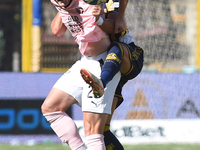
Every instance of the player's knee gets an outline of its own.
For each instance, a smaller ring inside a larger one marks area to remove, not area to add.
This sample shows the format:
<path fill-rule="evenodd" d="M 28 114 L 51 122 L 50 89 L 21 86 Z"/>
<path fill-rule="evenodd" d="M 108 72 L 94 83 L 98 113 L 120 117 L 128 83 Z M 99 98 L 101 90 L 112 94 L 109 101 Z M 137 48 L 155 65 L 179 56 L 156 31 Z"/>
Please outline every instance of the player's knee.
<path fill-rule="evenodd" d="M 45 101 L 41 106 L 41 112 L 44 114 L 48 112 L 47 109 L 47 105 L 46 107 Z"/>
<path fill-rule="evenodd" d="M 91 123 L 85 123 L 84 121 L 84 128 L 85 136 L 88 136 L 94 134 L 103 134 L 103 128 L 101 126 L 103 125 L 99 125 L 97 122 L 97 124 Z"/>
<path fill-rule="evenodd" d="M 48 113 L 53 112 L 52 107 L 49 102 L 45 100 L 43 104 L 41 106 L 41 112 L 44 114 Z"/>
<path fill-rule="evenodd" d="M 121 48 L 121 43 L 117 42 L 112 42 L 109 47 L 110 50 L 111 48 L 112 47 L 117 46 L 115 47 Z"/>
<path fill-rule="evenodd" d="M 93 135 L 91 134 L 100 133 L 98 134 L 103 133 L 99 130 L 101 130 L 100 127 L 89 124 L 85 125 L 87 124 L 84 124 L 84 131 L 86 136 Z"/>
<path fill-rule="evenodd" d="M 106 58 L 105 62 L 112 63 L 113 63 L 118 66 L 120 66 L 122 62 L 122 57 L 123 59 L 124 52 L 123 48 L 120 43 L 114 42 L 112 43 L 111 44 L 109 48 L 108 53 L 108 54 Z"/>
<path fill-rule="evenodd" d="M 108 49 L 108 53 L 113 52 L 117 54 L 118 55 L 119 55 L 123 56 L 124 52 L 124 48 L 122 44 L 123 43 L 113 42 L 112 42 L 109 47 Z"/>
<path fill-rule="evenodd" d="M 92 127 L 90 125 L 86 125 L 85 123 L 84 128 L 85 135 L 90 135 L 92 132 Z"/>
<path fill-rule="evenodd" d="M 85 120 L 84 121 L 84 128 L 85 136 L 88 136 L 94 133 L 95 131 L 95 127 L 92 122 Z"/>

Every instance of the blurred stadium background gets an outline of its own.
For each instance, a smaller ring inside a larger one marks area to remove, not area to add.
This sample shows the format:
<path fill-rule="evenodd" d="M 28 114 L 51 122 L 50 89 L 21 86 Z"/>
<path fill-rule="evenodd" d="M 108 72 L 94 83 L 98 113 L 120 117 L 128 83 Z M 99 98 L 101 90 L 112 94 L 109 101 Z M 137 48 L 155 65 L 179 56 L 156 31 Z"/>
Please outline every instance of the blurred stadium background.
<path fill-rule="evenodd" d="M 140 75 L 126 84 L 123 91 L 125 101 L 116 111 L 113 117 L 113 121 L 111 127 L 112 130 L 124 144 L 173 143 L 200 143 L 200 76 L 200 0 L 130 0 L 126 12 L 126 18 L 129 31 L 133 34 L 136 40 L 136 44 L 143 48 L 145 53 L 144 57 L 144 67 Z M 40 106 L 53 85 L 60 76 L 81 56 L 78 50 L 78 47 L 71 36 L 68 31 L 64 36 L 58 38 L 51 34 L 50 24 L 57 12 L 49 0 L 0 0 L 0 144 L 11 144 L 15 145 L 22 144 L 61 143 L 52 130 L 40 112 Z M 79 107 L 73 106 L 66 112 L 75 119 L 81 135 L 83 136 L 83 129 L 81 111 Z"/>

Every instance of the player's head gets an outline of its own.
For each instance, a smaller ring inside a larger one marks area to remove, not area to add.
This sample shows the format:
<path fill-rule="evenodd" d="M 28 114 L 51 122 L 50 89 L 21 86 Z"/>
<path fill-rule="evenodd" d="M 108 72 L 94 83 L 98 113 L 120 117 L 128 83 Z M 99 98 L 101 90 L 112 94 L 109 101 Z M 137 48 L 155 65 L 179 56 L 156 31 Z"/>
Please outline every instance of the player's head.
<path fill-rule="evenodd" d="M 72 0 L 54 0 L 58 5 L 60 7 L 67 7 L 70 3 Z"/>
<path fill-rule="evenodd" d="M 92 5 L 98 5 L 104 3 L 106 3 L 110 0 L 82 0 L 86 3 Z"/>

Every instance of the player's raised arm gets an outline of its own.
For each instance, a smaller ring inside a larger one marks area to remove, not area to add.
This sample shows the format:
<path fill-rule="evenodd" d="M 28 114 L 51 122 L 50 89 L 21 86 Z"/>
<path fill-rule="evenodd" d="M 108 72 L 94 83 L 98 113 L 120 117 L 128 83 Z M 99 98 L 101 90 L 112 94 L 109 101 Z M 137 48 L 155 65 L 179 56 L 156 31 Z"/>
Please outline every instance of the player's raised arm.
<path fill-rule="evenodd" d="M 64 25 L 60 16 L 60 15 L 59 11 L 53 20 L 52 19 L 51 25 L 51 29 L 53 34 L 59 37 L 60 36 L 61 36 L 65 33 L 67 29 L 65 25 Z"/>
<path fill-rule="evenodd" d="M 118 13 L 116 14 L 113 13 L 109 14 L 107 18 L 105 19 L 100 17 L 101 9 L 100 5 L 95 5 L 93 8 L 93 16 L 97 17 L 96 18 L 97 23 L 103 31 L 104 31 L 109 34 L 115 34 L 120 33 L 126 30 L 127 28 L 124 16 L 125 16 L 125 12 L 128 2 L 128 0 L 119 0 L 118 7 Z"/>
<path fill-rule="evenodd" d="M 117 17 L 115 21 L 115 34 L 125 31 L 127 28 L 126 23 L 124 18 L 125 14 L 125 12 L 128 2 L 128 0 L 119 0 L 119 4 L 118 13 Z"/>
<path fill-rule="evenodd" d="M 107 19 L 103 18 L 100 16 L 102 11 L 102 9 L 100 5 L 96 5 L 93 7 L 92 14 L 92 15 L 96 17 L 96 21 L 100 28 L 105 32 L 109 34 L 114 34 L 114 26 L 115 22 L 113 21 L 116 19 Z"/>

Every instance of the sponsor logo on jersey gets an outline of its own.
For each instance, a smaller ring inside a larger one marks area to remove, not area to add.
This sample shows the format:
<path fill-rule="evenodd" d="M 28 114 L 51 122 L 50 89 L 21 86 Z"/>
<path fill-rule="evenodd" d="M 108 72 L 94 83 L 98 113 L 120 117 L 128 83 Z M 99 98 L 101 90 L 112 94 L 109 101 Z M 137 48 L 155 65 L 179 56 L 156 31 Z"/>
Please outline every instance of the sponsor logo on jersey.
<path fill-rule="evenodd" d="M 113 60 L 114 60 L 118 62 L 119 63 L 121 63 L 121 61 L 115 53 L 111 53 L 107 55 L 109 56 L 106 57 L 106 60 L 110 60 L 108 59 Z"/>

